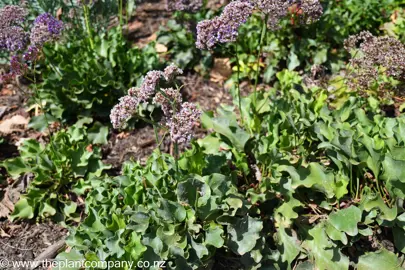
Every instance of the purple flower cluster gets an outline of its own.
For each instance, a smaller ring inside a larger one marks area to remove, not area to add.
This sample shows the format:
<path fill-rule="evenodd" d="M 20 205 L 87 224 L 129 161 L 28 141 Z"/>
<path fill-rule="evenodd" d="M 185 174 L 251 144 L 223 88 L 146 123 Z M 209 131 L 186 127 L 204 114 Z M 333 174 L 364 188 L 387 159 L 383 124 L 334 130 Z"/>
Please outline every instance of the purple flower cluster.
<path fill-rule="evenodd" d="M 162 119 L 163 124 L 170 130 L 171 136 L 171 140 L 176 143 L 180 143 L 189 141 L 192 135 L 192 129 L 197 123 L 201 113 L 194 104 L 187 102 L 183 103 L 182 96 L 178 89 L 160 87 L 172 83 L 176 76 L 184 72 L 175 65 L 171 65 L 165 68 L 164 72 L 158 71 L 151 71 L 147 73 L 140 87 L 133 87 L 128 90 L 128 95 L 121 98 L 118 103 L 112 110 L 110 116 L 111 122 L 114 128 L 122 128 L 125 124 L 136 112 L 137 108 L 140 103 L 148 103 L 151 97 L 153 96 L 152 102 L 161 106 L 164 116 Z"/>
<path fill-rule="evenodd" d="M 304 24 L 313 22 L 319 20 L 319 19 L 323 13 L 323 8 L 319 0 L 257 0 L 256 3 L 256 7 L 262 12 L 266 15 L 268 15 L 268 19 L 267 24 L 270 29 L 275 29 L 279 28 L 279 21 L 284 18 L 291 13 L 294 17 L 298 17 L 298 22 Z"/>
<path fill-rule="evenodd" d="M 52 16 L 48 13 L 44 13 L 35 19 L 33 28 L 31 30 L 30 40 L 31 38 L 31 44 L 37 47 L 42 47 L 45 43 L 49 41 L 56 40 L 62 32 L 63 28 L 63 23 Z"/>
<path fill-rule="evenodd" d="M 0 10 L 0 49 L 6 49 L 12 52 L 21 51 L 25 50 L 29 42 L 31 43 L 27 50 L 23 53 L 22 58 L 15 56 L 17 55 L 12 56 L 10 64 L 11 70 L 9 74 L 4 75 L 0 78 L 2 81 L 6 81 L 17 75 L 21 75 L 27 68 L 26 61 L 33 61 L 37 58 L 42 46 L 47 42 L 58 38 L 63 28 L 63 24 L 59 21 L 47 13 L 41 15 L 36 18 L 33 24 L 30 35 L 25 31 L 22 25 L 28 13 L 24 8 L 12 5 L 8 5 L 1 9 Z"/>
<path fill-rule="evenodd" d="M 136 111 L 137 108 L 140 101 L 136 98 L 128 95 L 121 98 L 120 99 L 118 104 L 114 106 L 112 110 L 111 111 L 110 116 L 111 122 L 114 128 L 118 129 L 123 127 L 127 120 L 131 118 Z"/>
<path fill-rule="evenodd" d="M 167 66 L 164 71 L 164 76 L 166 80 L 167 81 L 171 81 L 177 77 L 179 75 L 183 74 L 183 70 L 182 70 L 175 65 L 174 64 L 170 64 L 172 65 Z"/>
<path fill-rule="evenodd" d="M 164 73 L 160 71 L 154 71 L 149 71 L 146 75 L 143 81 L 137 94 L 139 100 L 145 102 L 149 100 L 155 93 L 159 83 L 164 76 Z"/>
<path fill-rule="evenodd" d="M 171 11 L 175 11 L 177 10 L 179 11 L 196 12 L 203 6 L 203 1 L 201 0 L 168 0 L 166 1 L 167 9 Z"/>
<path fill-rule="evenodd" d="M 182 102 L 182 97 L 180 92 L 179 91 L 172 88 L 162 88 L 155 96 L 153 100 L 154 105 L 155 104 L 160 104 L 163 112 L 165 116 L 170 118 L 176 112 L 174 111 L 179 111 L 180 107 L 179 107 Z"/>
<path fill-rule="evenodd" d="M 278 27 L 279 21 L 283 18 L 287 16 L 289 7 L 292 5 L 292 1 L 278 0 L 257 0 L 256 3 L 256 7 L 262 12 L 266 15 L 268 15 L 268 19 L 267 24 L 270 29 L 277 29 Z"/>
<path fill-rule="evenodd" d="M 12 5 L 8 5 L 1 9 L 0 10 L 0 49 L 6 49 L 13 52 L 24 49 L 28 41 L 28 37 L 21 24 L 25 21 L 24 20 L 28 13 L 25 9 L 18 6 Z"/>
<path fill-rule="evenodd" d="M 374 37 L 369 31 L 363 31 L 357 35 L 351 36 L 345 41 L 345 48 L 349 51 L 357 51 L 356 56 L 350 60 L 353 70 L 349 76 L 349 85 L 352 87 L 359 87 L 360 89 L 367 90 L 375 82 L 379 75 L 385 75 L 394 79 L 404 81 L 405 79 L 405 46 L 399 41 L 394 38 L 386 36 Z"/>
<path fill-rule="evenodd" d="M 211 20 L 205 20 L 201 22 L 197 25 L 197 39 L 196 46 L 200 49 L 211 49 L 218 43 L 224 43 L 231 42 L 235 41 L 238 35 L 238 30 L 241 24 L 245 23 L 252 13 L 253 11 L 253 5 L 248 1 L 233 1 L 226 6 L 220 16 L 216 17 Z"/>
<path fill-rule="evenodd" d="M 183 143 L 191 141 L 193 127 L 197 124 L 201 115 L 201 111 L 197 108 L 195 104 L 187 102 L 184 102 L 181 106 L 181 108 L 179 112 L 175 114 L 172 118 L 168 120 L 166 124 L 170 130 L 170 134 L 172 142 L 179 143 Z"/>
<path fill-rule="evenodd" d="M 299 9 L 302 10 L 303 15 L 301 21 L 306 24 L 309 24 L 318 20 L 319 20 L 323 13 L 323 8 L 319 0 L 300 0 L 298 4 Z"/>

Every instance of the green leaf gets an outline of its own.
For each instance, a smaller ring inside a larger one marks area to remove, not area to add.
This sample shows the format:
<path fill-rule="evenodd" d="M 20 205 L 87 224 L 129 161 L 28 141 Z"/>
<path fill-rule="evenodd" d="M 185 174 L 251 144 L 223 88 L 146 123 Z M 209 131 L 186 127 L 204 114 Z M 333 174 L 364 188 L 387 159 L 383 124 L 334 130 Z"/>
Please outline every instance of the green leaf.
<path fill-rule="evenodd" d="M 347 245 L 348 241 L 347 237 L 345 233 L 340 231 L 330 224 L 330 222 L 327 222 L 325 226 L 326 232 L 326 233 L 331 239 L 336 241 L 340 241 L 345 245 Z"/>
<path fill-rule="evenodd" d="M 257 241 L 260 237 L 260 233 L 263 228 L 262 220 L 256 219 L 249 216 L 245 216 L 237 220 L 235 224 L 230 224 L 228 227 L 228 234 L 231 236 L 228 240 L 228 245 L 236 254 L 243 255 L 248 252 L 252 250 L 255 246 Z"/>
<path fill-rule="evenodd" d="M 384 202 L 380 196 L 376 194 L 368 194 L 364 196 L 360 206 L 364 208 L 364 210 L 368 211 L 368 212 L 376 208 L 380 210 L 379 219 L 383 220 L 392 221 L 397 217 L 397 208 L 394 204 L 393 208 L 389 208 Z"/>
<path fill-rule="evenodd" d="M 181 202 L 197 208 L 206 204 L 208 200 L 211 195 L 211 189 L 207 184 L 200 180 L 196 177 L 189 178 L 182 182 L 178 184 L 177 189 L 177 196 L 179 201 Z"/>
<path fill-rule="evenodd" d="M 34 216 L 34 210 L 33 208 L 25 197 L 23 197 L 15 204 L 14 208 L 14 212 L 10 215 L 10 219 L 13 220 L 17 218 L 22 219 L 32 219 Z"/>
<path fill-rule="evenodd" d="M 405 253 L 405 231 L 403 228 L 395 227 L 393 229 L 393 237 L 395 246 L 400 252 Z"/>
<path fill-rule="evenodd" d="M 1 163 L 0 164 L 1 166 L 5 167 L 7 171 L 13 179 L 19 178 L 18 177 L 22 174 L 28 172 L 30 172 L 31 168 L 25 164 L 23 159 L 20 157 L 16 157 L 18 158 L 10 159 L 9 159 Z"/>
<path fill-rule="evenodd" d="M 297 55 L 295 54 L 293 50 L 291 50 L 289 55 L 288 58 L 288 70 L 292 71 L 293 70 L 300 65 L 300 62 Z"/>
<path fill-rule="evenodd" d="M 282 227 L 280 227 L 277 231 L 277 244 L 282 247 L 278 249 L 283 251 L 281 255 L 282 261 L 288 263 L 290 270 L 291 263 L 293 262 L 300 252 L 300 247 L 299 249 L 300 244 L 298 239 L 296 237 L 288 235 L 286 231 L 286 228 Z"/>
<path fill-rule="evenodd" d="M 205 122 L 203 122 L 208 128 L 211 127 L 218 133 L 224 136 L 231 142 L 234 147 L 243 152 L 245 146 L 247 142 L 250 138 L 250 135 L 238 126 L 236 119 L 236 117 L 233 112 L 222 112 L 222 116 L 215 118 L 211 118 L 207 115 L 201 119 Z"/>
<path fill-rule="evenodd" d="M 401 260 L 393 253 L 385 249 L 376 252 L 365 254 L 367 255 L 360 256 L 359 261 L 357 265 L 357 270 L 382 270 L 380 269 L 389 270 L 398 270 L 403 269 L 401 266 Z"/>
<path fill-rule="evenodd" d="M 28 128 L 32 128 L 38 131 L 42 132 L 48 128 L 48 124 L 49 125 L 54 122 L 57 121 L 54 117 L 49 114 L 46 114 L 46 118 L 44 114 L 41 115 L 32 117 L 28 125 Z"/>
<path fill-rule="evenodd" d="M 355 236 L 358 234 L 358 230 L 357 225 L 361 220 L 362 215 L 362 211 L 358 208 L 354 206 L 350 206 L 349 208 L 346 208 L 333 213 L 329 215 L 329 220 L 330 224 L 334 226 L 337 229 L 346 233 L 351 236 Z"/>
<path fill-rule="evenodd" d="M 308 250 L 309 260 L 313 262 L 317 269 L 324 270 L 340 270 L 349 268 L 349 259 L 344 255 L 340 251 L 328 238 L 325 232 L 324 225 L 325 224 L 321 223 L 309 230 L 309 235 L 313 238 L 307 240 L 303 243 L 303 247 Z"/>
<path fill-rule="evenodd" d="M 107 144 L 108 127 L 107 126 L 103 126 L 100 122 L 96 122 L 88 131 L 88 137 L 92 144 Z"/>
<path fill-rule="evenodd" d="M 57 255 L 55 259 L 56 262 L 62 262 L 58 265 L 60 265 L 60 270 L 78 270 L 81 268 L 79 267 L 71 267 L 74 265 L 68 266 L 66 266 L 65 262 L 71 262 L 82 261 L 85 259 L 83 255 L 80 252 L 73 248 L 68 252 L 62 252 Z M 61 267 L 64 266 L 66 267 Z"/>
<path fill-rule="evenodd" d="M 217 248 L 221 248 L 222 247 L 224 243 L 224 239 L 222 235 L 223 235 L 224 231 L 221 226 L 212 222 L 211 222 L 208 228 L 206 228 L 206 237 L 205 241 L 207 245 L 211 245 Z"/>

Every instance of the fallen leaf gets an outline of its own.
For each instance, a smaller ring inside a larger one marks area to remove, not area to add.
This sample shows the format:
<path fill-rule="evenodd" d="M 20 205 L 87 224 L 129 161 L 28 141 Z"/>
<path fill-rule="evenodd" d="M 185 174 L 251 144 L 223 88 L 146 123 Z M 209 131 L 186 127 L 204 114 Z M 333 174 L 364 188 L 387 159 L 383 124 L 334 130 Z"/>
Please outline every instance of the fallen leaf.
<path fill-rule="evenodd" d="M 0 236 L 1 238 L 5 237 L 10 238 L 11 236 L 9 234 L 5 233 L 3 229 L 0 228 Z"/>
<path fill-rule="evenodd" d="M 158 43 L 155 45 L 155 48 L 157 53 L 164 53 L 168 51 L 168 49 L 165 45 Z"/>
<path fill-rule="evenodd" d="M 19 126 L 23 126 L 23 128 L 25 128 L 29 121 L 28 119 L 20 115 L 16 115 L 9 119 L 7 119 L 5 120 L 0 123 L 0 132 L 6 134 L 10 134 L 14 131 L 20 131 L 23 129 L 17 127 Z"/>
<path fill-rule="evenodd" d="M 227 80 L 232 74 L 232 70 L 229 58 L 215 58 L 214 61 L 214 65 L 212 69 L 211 68 L 210 77 L 211 81 L 216 82 L 223 82 Z"/>

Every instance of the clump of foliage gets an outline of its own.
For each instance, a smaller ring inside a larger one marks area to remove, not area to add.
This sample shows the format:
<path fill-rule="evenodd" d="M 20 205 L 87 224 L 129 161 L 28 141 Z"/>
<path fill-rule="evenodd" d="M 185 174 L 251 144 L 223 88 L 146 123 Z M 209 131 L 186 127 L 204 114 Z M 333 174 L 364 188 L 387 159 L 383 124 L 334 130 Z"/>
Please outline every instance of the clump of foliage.
<path fill-rule="evenodd" d="M 402 241 L 405 231 L 402 215 L 404 211 L 403 175 L 405 139 L 402 134 L 405 123 L 404 117 L 386 118 L 374 111 L 362 97 L 351 98 L 339 109 L 330 109 L 325 103 L 327 94 L 318 88 L 311 90 L 301 86 L 301 79 L 297 74 L 285 71 L 278 74 L 279 84 L 276 90 L 263 94 L 257 106 L 261 108 L 254 114 L 247 114 L 244 126 L 239 125 L 233 107 L 222 107 L 215 117 L 208 113 L 203 118 L 204 125 L 215 132 L 191 144 L 193 148 L 183 154 L 179 161 L 180 173 L 176 172 L 175 158 L 155 151 L 144 166 L 130 161 L 123 166 L 122 175 L 114 178 L 99 178 L 92 181 L 93 189 L 86 198 L 86 218 L 78 228 L 74 228 L 68 242 L 78 254 L 92 260 L 166 261 L 169 269 L 194 269 L 215 265 L 223 259 L 222 254 L 233 257 L 232 261 L 244 269 L 256 269 L 262 267 L 274 267 L 278 269 L 290 269 L 295 265 L 321 269 L 348 269 L 350 264 L 361 269 L 375 269 L 382 260 L 393 269 L 400 269 L 401 261 L 393 251 L 400 254 L 405 252 Z M 389 237 L 393 233 L 395 250 L 388 251 L 380 241 Z M 243 107 L 249 107 L 255 97 L 249 96 L 242 101 Z M 62 253 L 59 258 L 70 255 Z"/>
<path fill-rule="evenodd" d="M 101 176 L 104 169 L 110 168 L 101 162 L 101 149 L 96 145 L 106 143 L 108 129 L 97 124 L 88 130 L 79 124 L 53 134 L 48 145 L 44 145 L 33 139 L 26 140 L 19 148 L 20 156 L 0 163 L 0 166 L 5 167 L 9 175 L 16 181 L 28 181 L 29 185 L 25 195 L 24 193 L 15 206 L 11 219 L 53 218 L 59 221 L 80 221 L 79 211 L 82 207 L 76 198 L 84 195 L 89 186 L 89 179 L 95 176 Z"/>
<path fill-rule="evenodd" d="M 94 48 L 91 47 L 87 39 L 72 39 L 61 45 L 50 46 L 45 49 L 45 67 L 42 71 L 43 82 L 40 86 L 40 99 L 46 102 L 46 107 L 56 118 L 66 120 L 74 120 L 79 115 L 96 116 L 102 119 L 107 117 L 109 111 L 116 102 L 118 98 L 125 94 L 126 89 L 137 83 L 143 73 L 159 65 L 158 56 L 153 46 L 148 46 L 142 49 L 135 47 L 131 48 L 130 44 L 123 37 L 120 29 L 114 28 L 94 38 Z"/>

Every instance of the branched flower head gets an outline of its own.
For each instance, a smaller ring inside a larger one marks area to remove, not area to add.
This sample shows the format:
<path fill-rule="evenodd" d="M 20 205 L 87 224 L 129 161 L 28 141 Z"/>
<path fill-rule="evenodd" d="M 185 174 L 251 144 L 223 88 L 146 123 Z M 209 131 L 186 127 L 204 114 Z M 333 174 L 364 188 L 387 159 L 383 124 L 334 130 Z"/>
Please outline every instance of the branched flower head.
<path fill-rule="evenodd" d="M 266 15 L 268 15 L 268 19 L 267 24 L 270 29 L 278 29 L 280 20 L 286 17 L 291 13 L 293 15 L 298 17 L 300 23 L 304 24 L 313 22 L 319 20 L 319 19 L 323 13 L 323 9 L 321 4 L 319 0 L 256 0 L 256 7 L 260 10 Z"/>
<path fill-rule="evenodd" d="M 267 24 L 269 28 L 274 29 L 278 28 L 278 24 L 281 19 L 285 17 L 288 13 L 288 9 L 291 5 L 293 1 L 277 0 L 257 0 L 256 3 L 257 8 L 261 10 L 264 14 L 268 15 L 268 19 Z"/>
<path fill-rule="evenodd" d="M 162 88 L 155 96 L 153 100 L 154 105 L 155 104 L 160 104 L 163 112 L 166 117 L 171 117 L 175 111 L 178 111 L 182 102 L 182 97 L 180 92 L 179 91 L 172 88 Z"/>
<path fill-rule="evenodd" d="M 177 76 L 183 74 L 183 70 L 176 66 L 177 65 L 171 64 L 165 68 L 164 73 L 165 80 L 169 82 L 175 79 L 176 77 Z"/>
<path fill-rule="evenodd" d="M 31 29 L 31 33 L 30 37 L 32 45 L 39 47 L 44 46 L 42 45 L 49 41 L 55 40 L 59 37 L 63 29 L 63 23 L 52 16 L 48 13 L 43 13 L 45 14 L 40 15 L 35 19 L 33 28 Z"/>
<path fill-rule="evenodd" d="M 189 142 L 192 136 L 193 127 L 197 124 L 199 119 L 201 115 L 201 111 L 197 108 L 195 104 L 186 102 L 181 105 L 180 111 L 173 116 L 167 123 L 167 125 L 170 129 L 171 140 L 176 143 L 180 143 Z"/>
<path fill-rule="evenodd" d="M 237 0 L 230 3 L 225 7 L 221 16 L 213 18 L 212 20 L 205 20 L 200 22 L 197 26 L 197 39 L 196 46 L 200 49 L 211 49 L 218 43 L 224 43 L 231 42 L 235 41 L 238 35 L 238 30 L 241 24 L 245 23 L 252 13 L 253 11 L 253 5 L 248 1 L 241 1 Z"/>
<path fill-rule="evenodd" d="M 405 46 L 399 41 L 391 37 L 385 36 L 379 37 L 375 37 L 370 33 L 365 31 L 350 37 L 345 42 L 345 48 L 350 51 L 357 50 L 356 57 L 352 58 L 350 62 L 354 70 L 349 77 L 350 83 L 352 87 L 358 86 L 362 89 L 368 89 L 376 80 L 379 74 L 384 74 L 397 80 L 405 80 Z"/>
<path fill-rule="evenodd" d="M 164 77 L 164 73 L 162 71 L 158 71 L 154 70 L 155 71 L 149 71 L 146 75 L 141 85 L 137 94 L 140 101 L 147 101 L 155 94 L 156 90 L 157 87 L 161 79 Z"/>
<path fill-rule="evenodd" d="M 25 9 L 14 5 L 8 5 L 1 9 L 0 10 L 0 49 L 6 49 L 10 51 L 24 50 L 28 40 L 28 37 L 21 25 L 28 13 Z"/>
<path fill-rule="evenodd" d="M 23 59 L 26 61 L 35 61 L 33 60 L 37 59 L 39 53 L 39 49 L 38 48 L 34 46 L 30 46 L 25 52 L 23 55 Z"/>
<path fill-rule="evenodd" d="M 201 0 L 166 0 L 166 2 L 168 10 L 173 11 L 179 10 L 177 11 L 197 12 L 203 5 L 203 1 Z"/>
<path fill-rule="evenodd" d="M 122 128 L 126 123 L 133 115 L 136 111 L 139 101 L 137 98 L 128 95 L 121 98 L 120 99 L 118 104 L 114 106 L 112 110 L 111 111 L 110 116 L 111 122 L 114 128 L 119 129 L 117 128 Z"/>
<path fill-rule="evenodd" d="M 201 112 L 193 103 L 183 102 L 181 94 L 178 89 L 161 87 L 160 82 L 164 85 L 171 83 L 176 76 L 182 73 L 181 69 L 174 65 L 171 65 L 165 68 L 164 72 L 160 71 L 151 71 L 147 73 L 140 87 L 133 87 L 128 90 L 128 94 L 120 99 L 118 104 L 113 107 L 110 114 L 111 122 L 114 128 L 120 128 L 124 127 L 126 123 L 136 112 L 137 108 L 140 103 L 148 103 L 153 96 L 152 102 L 161 106 L 164 116 L 161 122 L 170 129 L 171 140 L 176 143 L 188 142 L 191 138 L 193 133 L 193 128 L 198 122 Z"/>
<path fill-rule="evenodd" d="M 302 11 L 302 22 L 308 24 L 316 21 L 319 20 L 323 13 L 323 8 L 319 0 L 300 0 L 302 1 L 298 1 L 298 6 Z"/>

